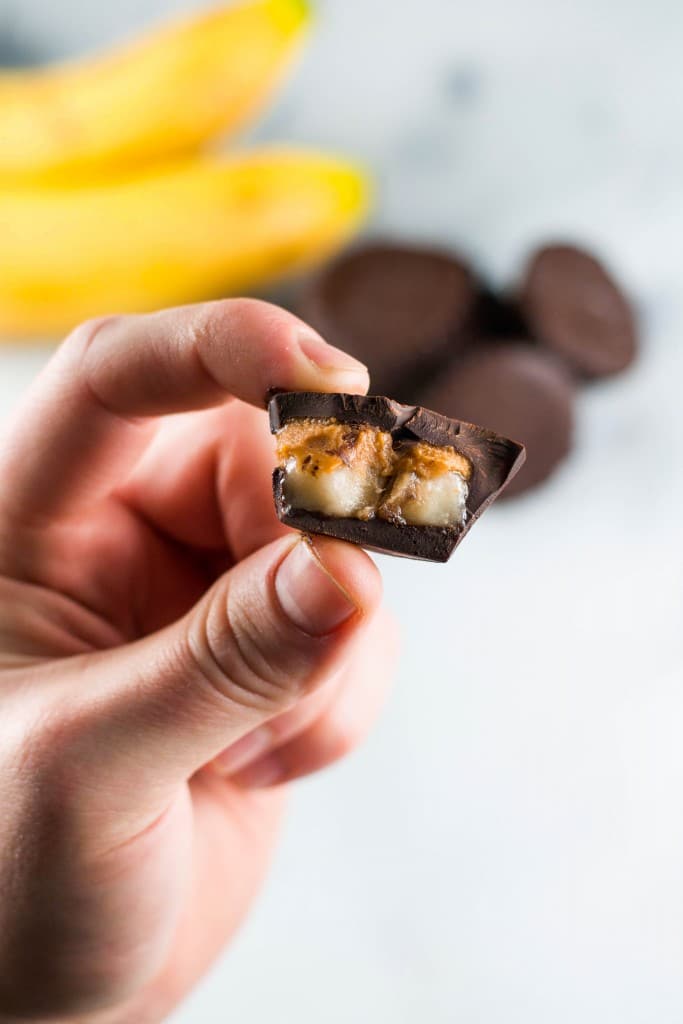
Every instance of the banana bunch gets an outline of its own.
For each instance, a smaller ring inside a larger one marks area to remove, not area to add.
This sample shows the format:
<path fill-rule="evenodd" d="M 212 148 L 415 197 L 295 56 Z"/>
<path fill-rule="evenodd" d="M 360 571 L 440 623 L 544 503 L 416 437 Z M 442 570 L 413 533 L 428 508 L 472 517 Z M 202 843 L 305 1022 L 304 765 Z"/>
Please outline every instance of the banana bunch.
<path fill-rule="evenodd" d="M 208 142 L 236 129 L 261 107 L 291 62 L 310 20 L 304 0 L 246 0 L 237 6 L 222 7 L 161 28 L 123 49 L 87 61 L 40 71 L 0 72 L 0 336 L 15 338 L 61 334 L 86 317 L 110 312 L 147 311 L 163 305 L 245 291 L 317 262 L 345 242 L 359 224 L 367 205 L 367 184 L 354 166 L 316 153 L 288 148 L 270 148 L 229 155 L 206 153 Z"/>

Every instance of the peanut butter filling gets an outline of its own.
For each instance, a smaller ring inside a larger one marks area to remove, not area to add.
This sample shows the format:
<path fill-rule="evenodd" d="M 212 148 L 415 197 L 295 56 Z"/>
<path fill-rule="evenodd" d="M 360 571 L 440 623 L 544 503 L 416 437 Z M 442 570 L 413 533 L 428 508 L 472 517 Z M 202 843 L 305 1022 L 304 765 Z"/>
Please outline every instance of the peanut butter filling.
<path fill-rule="evenodd" d="M 314 512 L 330 517 L 351 517 L 365 520 L 377 517 L 396 523 L 423 526 L 463 526 L 466 516 L 466 502 L 472 467 L 466 458 L 451 447 L 436 447 L 423 442 L 402 443 L 395 449 L 391 434 L 372 427 L 343 424 L 333 420 L 297 419 L 287 424 L 277 434 L 277 457 L 285 475 L 284 491 L 286 499 L 293 508 Z"/>

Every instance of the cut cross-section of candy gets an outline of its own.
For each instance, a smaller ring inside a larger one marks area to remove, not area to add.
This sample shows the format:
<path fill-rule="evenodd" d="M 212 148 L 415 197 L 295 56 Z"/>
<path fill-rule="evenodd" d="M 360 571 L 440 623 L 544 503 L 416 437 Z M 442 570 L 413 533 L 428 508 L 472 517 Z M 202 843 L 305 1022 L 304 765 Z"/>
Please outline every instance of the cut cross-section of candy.
<path fill-rule="evenodd" d="M 479 515 L 509 482 L 524 460 L 523 446 L 479 427 L 381 397 L 314 393 L 291 393 L 276 395 L 270 402 L 271 429 L 276 436 L 278 463 L 273 482 L 276 507 L 280 520 L 303 531 L 338 537 L 382 552 L 435 561 L 445 561 Z"/>

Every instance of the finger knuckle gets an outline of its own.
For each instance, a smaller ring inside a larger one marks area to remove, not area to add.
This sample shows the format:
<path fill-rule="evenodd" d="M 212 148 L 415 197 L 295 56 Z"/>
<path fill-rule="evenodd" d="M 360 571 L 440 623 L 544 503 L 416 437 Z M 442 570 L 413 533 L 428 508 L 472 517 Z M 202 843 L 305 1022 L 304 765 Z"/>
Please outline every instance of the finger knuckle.
<path fill-rule="evenodd" d="M 92 344 L 101 328 L 106 324 L 112 323 L 121 318 L 116 315 L 110 315 L 92 318 L 82 322 L 72 330 L 65 340 L 63 348 L 70 358 L 79 363 L 83 362 Z"/>
<path fill-rule="evenodd" d="M 116 315 L 110 315 L 85 321 L 77 327 L 66 339 L 59 354 L 58 362 L 62 375 L 77 396 L 83 397 L 102 413 L 115 416 L 122 420 L 128 419 L 116 408 L 117 402 L 107 381 L 113 367 L 106 351 L 106 345 L 98 343 L 101 331 L 110 325 L 125 321 L 127 317 Z"/>
<path fill-rule="evenodd" d="M 224 358 L 226 337 L 232 339 L 233 354 L 239 357 L 244 348 L 244 358 L 249 354 L 242 339 L 250 339 L 256 335 L 270 348 L 282 340 L 283 325 L 295 321 L 291 314 L 272 304 L 252 298 L 232 298 L 198 306 L 191 312 L 192 319 L 188 329 L 198 355 L 205 367 L 211 369 L 217 361 Z"/>
<path fill-rule="evenodd" d="M 220 700 L 262 711 L 282 708 L 295 700 L 297 687 L 293 684 L 292 674 L 283 663 L 284 642 L 280 643 L 272 636 L 273 630 L 260 609 L 250 607 L 248 603 L 233 601 L 229 593 L 219 589 L 193 619 L 187 637 L 187 644 L 194 666 L 203 680 Z"/>

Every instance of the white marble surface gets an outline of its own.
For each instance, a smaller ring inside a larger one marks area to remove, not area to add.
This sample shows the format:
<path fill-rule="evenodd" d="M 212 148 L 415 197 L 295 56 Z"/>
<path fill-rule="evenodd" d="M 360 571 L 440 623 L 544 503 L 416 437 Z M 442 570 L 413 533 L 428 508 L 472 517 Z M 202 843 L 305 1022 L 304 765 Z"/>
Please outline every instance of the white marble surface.
<path fill-rule="evenodd" d="M 537 237 L 560 231 L 595 240 L 639 296 L 646 329 L 641 363 L 625 377 L 582 393 L 575 455 L 546 489 L 490 513 L 446 568 L 383 560 L 388 599 L 403 623 L 404 649 L 396 695 L 375 737 L 349 763 L 297 787 L 284 840 L 267 890 L 237 943 L 173 1020 L 175 1024 L 289 1021 L 299 1024 L 678 1024 L 683 1017 L 683 420 L 681 413 L 683 369 L 683 137 L 680 132 L 682 8 L 678 0 L 517 0 L 482 0 L 476 5 L 444 0 L 331 0 L 320 4 L 320 25 L 300 72 L 256 134 L 320 143 L 358 154 L 379 172 L 379 225 L 461 243 L 500 281 L 513 274 L 520 256 Z M 37 52 L 62 52 L 103 39 L 181 2 L 124 0 L 110 6 L 67 0 L 46 3 L 0 0 L 0 23 L 12 17 L 16 39 L 31 39 Z M 0 353 L 0 412 L 5 415 L 44 357 L 42 351 Z"/>

